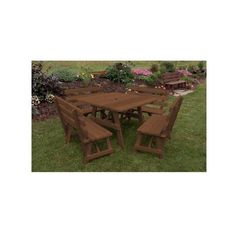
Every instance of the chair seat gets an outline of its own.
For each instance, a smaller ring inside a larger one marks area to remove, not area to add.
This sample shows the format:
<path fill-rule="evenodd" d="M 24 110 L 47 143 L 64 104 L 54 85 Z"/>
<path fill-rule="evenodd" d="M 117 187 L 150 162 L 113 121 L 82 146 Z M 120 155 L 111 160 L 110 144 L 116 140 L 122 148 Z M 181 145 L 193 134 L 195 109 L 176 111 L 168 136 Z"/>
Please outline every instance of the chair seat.
<path fill-rule="evenodd" d="M 179 84 L 183 84 L 187 82 L 182 80 L 176 80 L 178 81 L 173 81 L 167 82 L 164 84 L 172 85 Z"/>
<path fill-rule="evenodd" d="M 85 126 L 86 127 L 84 127 L 88 134 L 88 138 L 90 141 L 94 141 L 105 138 L 113 136 L 112 135 L 112 133 L 106 129 L 100 126 L 88 118 L 84 120 Z"/>
<path fill-rule="evenodd" d="M 160 115 L 153 115 L 147 119 L 147 121 L 140 126 L 137 131 L 143 134 L 151 135 L 156 136 L 160 136 L 162 131 L 166 128 L 167 123 L 166 116 Z"/>
<path fill-rule="evenodd" d="M 146 106 L 142 106 L 142 112 L 154 114 L 163 114 L 163 110 L 155 107 Z"/>

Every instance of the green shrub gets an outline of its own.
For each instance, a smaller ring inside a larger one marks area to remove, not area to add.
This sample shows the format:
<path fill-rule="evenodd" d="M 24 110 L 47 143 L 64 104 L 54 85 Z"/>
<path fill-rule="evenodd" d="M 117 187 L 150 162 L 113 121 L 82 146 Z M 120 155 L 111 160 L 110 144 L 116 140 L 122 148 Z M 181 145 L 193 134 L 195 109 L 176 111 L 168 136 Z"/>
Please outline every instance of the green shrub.
<path fill-rule="evenodd" d="M 155 80 L 152 76 L 139 76 L 139 80 L 140 80 L 144 82 L 148 85 L 153 86 L 154 85 L 156 81 Z"/>
<path fill-rule="evenodd" d="M 192 82 L 193 81 L 192 78 L 185 76 L 180 79 L 183 80 L 187 82 L 188 83 Z"/>
<path fill-rule="evenodd" d="M 188 67 L 188 71 L 194 74 L 197 74 L 199 72 L 199 68 L 200 67 L 191 65 L 189 66 Z"/>
<path fill-rule="evenodd" d="M 167 72 L 174 72 L 175 71 L 175 67 L 174 63 L 170 62 L 162 62 L 161 65 L 161 71 L 164 71 L 164 73 Z"/>
<path fill-rule="evenodd" d="M 94 75 L 91 73 L 91 69 L 88 67 L 82 67 L 81 66 L 80 71 L 78 75 L 79 79 L 82 80 L 85 86 L 88 86 L 93 78 L 94 78 Z"/>
<path fill-rule="evenodd" d="M 152 64 L 150 68 L 150 71 L 153 73 L 158 72 L 159 68 L 158 64 Z"/>
<path fill-rule="evenodd" d="M 55 76 L 58 77 L 59 80 L 65 82 L 70 82 L 75 81 L 79 79 L 78 74 L 78 70 L 71 68 L 63 67 L 59 67 L 61 68 L 57 68 L 50 72 L 50 74 Z"/>
<path fill-rule="evenodd" d="M 106 71 L 107 71 L 106 75 L 107 76 L 105 77 L 114 82 L 122 83 L 126 84 L 131 82 L 134 77 L 134 75 L 132 73 L 131 69 L 127 64 L 121 63 L 116 63 L 112 66 L 107 67 Z"/>
<path fill-rule="evenodd" d="M 201 61 L 198 63 L 198 67 L 200 71 L 203 71 L 205 67 L 204 63 L 205 64 L 203 61 Z"/>

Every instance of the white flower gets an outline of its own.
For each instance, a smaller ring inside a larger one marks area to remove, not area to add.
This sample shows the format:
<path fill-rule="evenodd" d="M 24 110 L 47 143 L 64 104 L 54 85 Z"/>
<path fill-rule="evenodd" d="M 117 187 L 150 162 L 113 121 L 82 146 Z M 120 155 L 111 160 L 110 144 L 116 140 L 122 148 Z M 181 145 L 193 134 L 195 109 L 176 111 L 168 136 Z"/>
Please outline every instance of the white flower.
<path fill-rule="evenodd" d="M 50 103 L 53 103 L 54 99 L 54 95 L 52 94 L 48 94 L 47 96 L 46 94 L 46 99 L 45 100 Z"/>
<path fill-rule="evenodd" d="M 39 100 L 38 96 L 32 96 L 32 105 L 36 106 L 40 104 L 40 100 Z"/>

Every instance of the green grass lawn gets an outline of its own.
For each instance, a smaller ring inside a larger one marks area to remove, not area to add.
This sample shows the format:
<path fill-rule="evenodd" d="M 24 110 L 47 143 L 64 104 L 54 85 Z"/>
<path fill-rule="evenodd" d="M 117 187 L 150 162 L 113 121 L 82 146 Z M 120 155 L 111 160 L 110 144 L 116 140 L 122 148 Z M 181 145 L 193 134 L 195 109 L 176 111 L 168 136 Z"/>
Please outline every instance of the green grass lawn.
<path fill-rule="evenodd" d="M 160 160 L 153 154 L 134 152 L 133 147 L 135 141 L 136 131 L 138 125 L 135 120 L 130 123 L 123 123 L 123 128 L 125 143 L 125 150 L 123 150 L 116 144 L 116 134 L 113 135 L 112 142 L 115 152 L 111 155 L 93 161 L 87 164 L 83 164 L 83 157 L 78 139 L 74 138 L 71 143 L 65 145 L 63 130 L 59 119 L 57 118 L 41 122 L 33 122 L 32 127 L 32 171 L 64 171 L 68 172 L 73 171 L 111 171 L 115 172 L 124 171 L 206 171 L 206 88 L 205 84 L 201 84 L 195 92 L 184 96 L 184 100 L 172 132 L 172 138 L 166 143 L 164 151 L 164 159 Z M 169 99 L 174 100 L 173 97 Z"/>
<path fill-rule="evenodd" d="M 67 67 L 71 69 L 78 69 L 79 72 L 81 66 L 85 66 L 90 68 L 93 71 L 105 70 L 109 65 L 113 65 L 114 63 L 119 61 L 43 61 L 43 64 L 44 70 L 50 69 L 48 71 L 63 67 Z M 135 68 L 150 68 L 152 64 L 159 64 L 160 66 L 160 61 L 132 61 L 132 67 Z M 182 66 L 197 65 L 199 61 L 173 61 L 174 64 L 178 67 L 178 66 Z M 124 61 L 120 61 L 118 62 L 122 62 Z"/>

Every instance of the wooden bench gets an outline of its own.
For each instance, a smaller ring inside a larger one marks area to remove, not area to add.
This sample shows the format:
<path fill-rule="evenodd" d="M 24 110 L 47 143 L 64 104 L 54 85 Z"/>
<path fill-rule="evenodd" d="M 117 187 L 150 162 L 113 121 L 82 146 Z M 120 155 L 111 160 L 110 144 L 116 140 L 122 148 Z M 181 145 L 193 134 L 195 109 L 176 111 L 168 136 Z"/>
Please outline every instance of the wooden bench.
<path fill-rule="evenodd" d="M 92 113 L 92 106 L 90 106 L 84 103 L 80 102 L 79 102 L 75 99 L 72 97 L 80 95 L 84 95 L 88 94 L 101 92 L 103 90 L 99 87 L 86 87 L 84 88 L 78 88 L 68 89 L 64 90 L 65 99 L 69 102 L 81 109 L 82 113 L 85 115 L 87 115 Z"/>
<path fill-rule="evenodd" d="M 183 99 L 180 95 L 170 107 L 168 115 L 153 115 L 142 125 L 138 128 L 136 142 L 134 148 L 138 151 L 143 151 L 157 154 L 161 158 L 163 158 L 163 153 L 164 145 L 167 139 L 170 139 L 170 135 L 179 111 L 180 107 L 182 103 Z M 149 140 L 142 140 L 145 136 L 149 138 Z"/>
<path fill-rule="evenodd" d="M 162 78 L 163 78 L 163 81 L 166 88 L 167 89 L 171 90 L 173 92 L 174 89 L 186 88 L 186 81 L 182 80 L 179 79 L 182 77 L 182 76 L 180 72 L 176 71 L 177 72 L 168 72 L 164 74 Z"/>
<path fill-rule="evenodd" d="M 163 109 L 166 99 L 167 101 L 168 95 L 168 91 L 167 91 L 164 89 L 157 88 L 143 87 L 134 86 L 129 89 L 132 90 L 127 92 L 137 94 L 141 96 L 152 95 L 156 97 L 156 101 L 154 103 L 145 105 L 141 107 L 143 113 L 147 113 L 149 116 L 153 114 L 161 114 L 163 113 Z M 135 109 L 127 111 L 125 114 L 122 114 L 122 120 L 124 117 L 129 119 L 130 121 L 131 117 L 133 117 L 137 118 L 137 110 Z"/>
<path fill-rule="evenodd" d="M 164 89 L 159 88 L 143 87 L 136 86 L 132 86 L 130 87 L 131 91 L 133 91 L 138 93 L 142 93 L 140 94 L 144 93 L 156 95 L 166 96 L 168 95 L 168 91 Z"/>
<path fill-rule="evenodd" d="M 82 145 L 82 149 L 84 154 L 86 164 L 87 162 L 105 155 L 111 154 L 113 151 L 111 144 L 110 138 L 112 135 L 112 133 L 94 122 L 90 119 L 84 116 L 81 110 L 78 108 L 59 97 L 55 97 L 55 102 L 58 112 L 60 118 L 64 129 L 66 143 L 69 143 L 70 141 L 73 130 L 76 130 L 80 141 Z M 101 140 L 106 142 L 106 147 L 99 147 L 97 141 Z"/>

